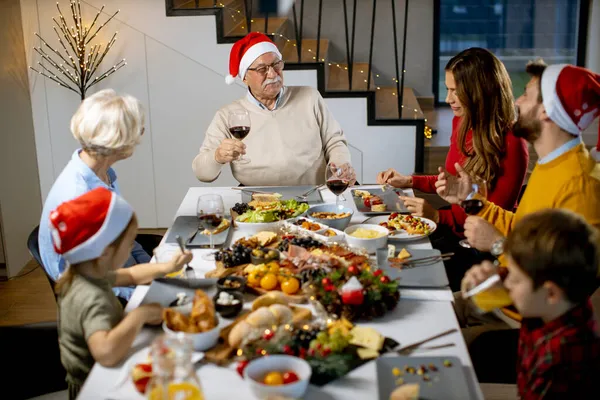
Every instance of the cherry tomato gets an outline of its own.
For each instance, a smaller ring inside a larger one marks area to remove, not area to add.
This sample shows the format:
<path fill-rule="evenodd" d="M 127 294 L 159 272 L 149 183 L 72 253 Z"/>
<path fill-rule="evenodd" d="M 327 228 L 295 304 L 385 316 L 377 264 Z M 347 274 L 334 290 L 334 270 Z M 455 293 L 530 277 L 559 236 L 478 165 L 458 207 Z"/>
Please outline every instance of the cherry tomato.
<path fill-rule="evenodd" d="M 350 275 L 356 275 L 360 272 L 358 268 L 354 265 L 350 265 L 347 270 Z"/>
<path fill-rule="evenodd" d="M 370 208 L 371 206 L 371 198 L 368 197 L 363 200 L 363 202 L 365 206 L 365 207 Z"/>
<path fill-rule="evenodd" d="M 287 345 L 284 345 L 283 348 L 283 352 L 288 355 L 294 355 L 294 352 L 291 346 Z M 285 375 L 284 376 L 285 378 Z"/>
<path fill-rule="evenodd" d="M 331 285 L 332 283 L 331 279 L 326 277 L 322 279 L 322 285 L 324 286 Z"/>
<path fill-rule="evenodd" d="M 334 285 L 331 284 L 329 285 L 324 286 L 324 290 L 328 292 L 334 291 L 336 289 Z"/>
<path fill-rule="evenodd" d="M 284 384 L 288 384 L 293 383 L 299 380 L 299 377 L 292 371 L 288 371 L 283 374 L 283 382 Z"/>
<path fill-rule="evenodd" d="M 376 277 L 380 276 L 384 273 L 383 272 L 382 270 L 378 270 L 374 271 L 373 275 Z"/>
<path fill-rule="evenodd" d="M 285 280 L 281 283 L 281 289 L 285 294 L 292 295 L 298 292 L 300 285 L 300 284 L 297 278 L 292 277 Z"/>
<path fill-rule="evenodd" d="M 384 275 L 383 275 L 381 276 L 380 277 L 380 282 L 384 284 L 386 284 L 390 282 L 390 278 L 388 276 Z"/>
<path fill-rule="evenodd" d="M 392 213 L 389 218 L 390 220 L 395 218 L 400 214 L 396 213 Z"/>
<path fill-rule="evenodd" d="M 263 383 L 266 385 L 274 386 L 281 385 L 285 382 L 284 381 L 282 374 L 279 372 L 273 371 L 275 372 L 269 372 L 264 378 Z"/>
<path fill-rule="evenodd" d="M 276 275 L 272 273 L 268 272 L 260 281 L 260 285 L 263 289 L 268 290 L 272 290 L 276 288 L 278 284 L 278 280 Z"/>
<path fill-rule="evenodd" d="M 240 361 L 237 365 L 236 370 L 238 374 L 242 377 L 243 377 L 243 373 L 245 369 L 249 362 L 248 360 L 243 360 L 245 361 Z"/>

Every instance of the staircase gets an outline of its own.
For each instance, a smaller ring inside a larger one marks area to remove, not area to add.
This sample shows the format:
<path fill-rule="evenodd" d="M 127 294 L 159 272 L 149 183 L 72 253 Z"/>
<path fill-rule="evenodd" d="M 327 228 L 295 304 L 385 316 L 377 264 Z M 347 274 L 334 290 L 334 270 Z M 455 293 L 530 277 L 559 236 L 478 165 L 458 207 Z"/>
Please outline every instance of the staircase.
<path fill-rule="evenodd" d="M 330 56 L 330 41 L 326 38 L 302 38 L 303 26 L 302 15 L 299 4 L 296 15 L 285 18 L 272 16 L 266 17 L 254 17 L 255 11 L 247 13 L 247 9 L 253 10 L 250 0 L 166 0 L 166 11 L 168 16 L 216 15 L 217 43 L 232 43 L 243 37 L 249 32 L 259 31 L 271 37 L 282 53 L 286 70 L 307 69 L 316 69 L 318 78 L 318 88 L 323 97 L 367 97 L 368 125 L 414 125 L 417 129 L 417 161 L 414 172 L 425 172 L 424 159 L 428 158 L 425 143 L 425 133 L 430 134 L 431 130 L 425 124 L 427 119 L 412 89 L 407 87 L 401 88 L 399 82 L 393 86 L 378 86 L 375 82 L 379 75 L 374 75 L 367 59 L 349 63 L 343 63 L 332 60 Z M 399 100 L 399 88 L 403 99 Z"/>

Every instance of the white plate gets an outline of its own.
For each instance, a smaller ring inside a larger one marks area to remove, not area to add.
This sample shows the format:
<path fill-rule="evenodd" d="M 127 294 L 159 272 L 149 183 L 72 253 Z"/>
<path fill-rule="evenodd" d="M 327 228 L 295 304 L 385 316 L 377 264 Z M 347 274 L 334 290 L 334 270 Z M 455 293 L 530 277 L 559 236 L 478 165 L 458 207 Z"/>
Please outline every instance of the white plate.
<path fill-rule="evenodd" d="M 129 399 L 137 399 L 144 400 L 146 397 L 138 392 L 131 378 L 131 372 L 134 366 L 139 363 L 145 363 L 149 361 L 150 346 L 142 348 L 129 357 L 123 364 L 124 365 L 120 368 L 119 377 L 111 390 L 110 388 L 110 393 L 117 394 L 121 397 Z M 194 351 L 192 354 L 192 363 L 195 364 L 204 358 L 204 353 Z"/>
<path fill-rule="evenodd" d="M 430 232 L 429 235 L 409 235 L 406 231 L 402 230 L 398 230 L 396 234 L 389 233 L 388 241 L 400 241 L 404 242 L 411 241 L 415 241 L 427 237 L 437 229 L 437 224 L 433 221 L 429 219 L 415 216 L 414 218 L 418 219 L 428 224 L 430 228 Z M 387 222 L 389 219 L 389 215 L 378 216 L 369 218 L 362 223 L 367 224 L 376 224 L 378 225 L 383 222 Z"/>

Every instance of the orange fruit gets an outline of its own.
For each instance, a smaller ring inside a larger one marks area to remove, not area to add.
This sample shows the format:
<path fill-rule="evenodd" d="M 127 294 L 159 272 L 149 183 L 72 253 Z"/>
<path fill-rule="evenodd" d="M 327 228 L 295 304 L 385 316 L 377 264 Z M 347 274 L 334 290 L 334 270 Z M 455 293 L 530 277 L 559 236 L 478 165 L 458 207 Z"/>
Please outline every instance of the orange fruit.
<path fill-rule="evenodd" d="M 281 290 L 286 294 L 292 295 L 298 292 L 300 288 L 300 283 L 297 278 L 292 277 L 287 279 L 281 284 Z"/>
<path fill-rule="evenodd" d="M 276 275 L 272 273 L 268 272 L 260 281 L 260 285 L 263 289 L 268 290 L 272 290 L 276 288 L 278 284 L 278 280 Z"/>
<path fill-rule="evenodd" d="M 282 385 L 284 383 L 283 376 L 280 372 L 269 372 L 264 378 L 263 383 L 266 385 L 274 386 L 278 385 Z"/>

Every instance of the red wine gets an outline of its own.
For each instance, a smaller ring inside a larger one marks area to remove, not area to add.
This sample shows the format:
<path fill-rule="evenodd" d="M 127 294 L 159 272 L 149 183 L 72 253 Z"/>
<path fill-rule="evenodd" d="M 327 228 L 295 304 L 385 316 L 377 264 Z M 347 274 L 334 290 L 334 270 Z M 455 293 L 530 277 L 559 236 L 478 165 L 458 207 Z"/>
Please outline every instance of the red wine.
<path fill-rule="evenodd" d="M 349 181 L 345 180 L 327 180 L 326 184 L 330 191 L 337 196 L 341 195 L 349 186 Z"/>
<path fill-rule="evenodd" d="M 244 126 L 235 126 L 237 127 L 233 127 L 229 128 L 230 133 L 238 140 L 242 140 L 248 135 L 250 131 L 250 127 Z"/>
<path fill-rule="evenodd" d="M 199 217 L 200 223 L 201 226 L 206 229 L 210 231 L 212 231 L 216 229 L 221 223 L 223 219 L 223 217 L 215 214 L 206 214 L 208 215 L 203 215 Z"/>
<path fill-rule="evenodd" d="M 461 202 L 461 206 L 465 211 L 466 213 L 470 215 L 474 215 L 478 214 L 481 209 L 482 209 L 484 205 L 482 201 L 477 199 L 472 199 L 468 200 L 465 200 Z"/>

